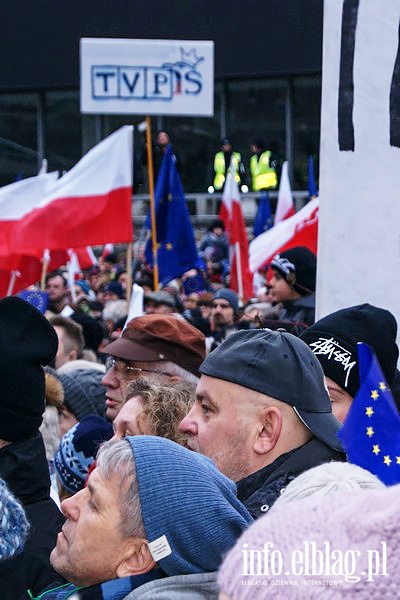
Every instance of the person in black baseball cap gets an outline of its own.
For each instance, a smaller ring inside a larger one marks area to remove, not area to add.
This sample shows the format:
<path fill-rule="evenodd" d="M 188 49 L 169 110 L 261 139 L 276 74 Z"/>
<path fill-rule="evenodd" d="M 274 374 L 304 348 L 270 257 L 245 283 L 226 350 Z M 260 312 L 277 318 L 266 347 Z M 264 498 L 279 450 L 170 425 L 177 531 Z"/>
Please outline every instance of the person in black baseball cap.
<path fill-rule="evenodd" d="M 290 333 L 263 329 L 235 332 L 205 358 L 200 367 L 201 378 L 196 391 L 196 403 L 180 425 L 180 430 L 187 433 L 189 447 L 206 455 L 214 461 L 223 473 L 238 482 L 239 496 L 254 517 L 259 517 L 271 506 L 287 483 L 305 470 L 331 460 L 344 460 L 341 445 L 336 435 L 340 424 L 332 414 L 331 405 L 320 364 L 306 344 Z"/>
<path fill-rule="evenodd" d="M 339 310 L 322 318 L 302 333 L 301 338 L 311 349 L 321 365 L 325 375 L 329 394 L 332 402 L 332 412 L 343 423 L 360 385 L 358 362 L 357 342 L 363 342 L 367 344 L 374 350 L 388 383 L 391 387 L 398 405 L 398 382 L 400 374 L 396 368 L 399 354 L 399 350 L 396 343 L 397 325 L 395 317 L 387 310 L 366 303 Z"/>
<path fill-rule="evenodd" d="M 316 267 L 317 263 L 315 255 L 307 248 L 298 246 L 279 253 L 273 257 L 271 264 L 272 276 L 269 282 L 271 297 L 275 303 L 280 303 L 281 308 L 278 316 L 280 320 L 297 323 L 302 330 L 314 323 L 315 315 Z"/>

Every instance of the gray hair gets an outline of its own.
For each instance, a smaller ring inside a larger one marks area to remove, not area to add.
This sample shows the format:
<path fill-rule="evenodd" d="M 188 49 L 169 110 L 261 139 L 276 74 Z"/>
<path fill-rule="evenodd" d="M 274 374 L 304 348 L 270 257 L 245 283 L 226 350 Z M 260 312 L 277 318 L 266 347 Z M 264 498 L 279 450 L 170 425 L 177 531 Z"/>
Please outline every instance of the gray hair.
<path fill-rule="evenodd" d="M 118 299 L 120 300 L 109 301 L 104 307 L 102 313 L 102 317 L 104 321 L 110 320 L 116 323 L 120 319 L 127 317 L 128 313 L 128 305 L 126 300 Z"/>
<path fill-rule="evenodd" d="M 197 385 L 200 379 L 193 374 L 182 367 L 170 361 L 158 361 L 154 363 L 161 371 L 166 371 L 172 376 L 179 376 L 183 380 L 187 382 Z"/>
<path fill-rule="evenodd" d="M 139 537 L 146 538 L 140 503 L 134 458 L 132 450 L 128 441 L 124 439 L 122 440 L 111 440 L 102 444 L 96 458 L 96 466 L 105 479 L 117 478 L 119 482 L 120 492 L 119 498 L 120 518 L 120 531 L 126 537 Z"/>

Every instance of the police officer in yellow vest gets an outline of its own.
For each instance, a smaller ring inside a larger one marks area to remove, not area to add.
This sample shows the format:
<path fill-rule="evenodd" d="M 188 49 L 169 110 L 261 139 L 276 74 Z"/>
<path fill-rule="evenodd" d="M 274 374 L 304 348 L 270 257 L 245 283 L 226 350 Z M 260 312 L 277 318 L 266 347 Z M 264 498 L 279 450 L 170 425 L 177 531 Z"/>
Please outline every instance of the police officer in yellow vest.
<path fill-rule="evenodd" d="M 270 151 L 266 149 L 266 145 L 264 141 L 256 138 L 251 144 L 250 149 L 252 153 L 250 161 L 250 172 L 252 180 L 252 189 L 256 192 L 263 190 L 268 190 L 275 189 L 277 185 L 277 175 L 275 167 L 275 162 Z"/>
<path fill-rule="evenodd" d="M 239 187 L 244 179 L 244 167 L 242 162 L 240 153 L 232 151 L 232 146 L 230 141 L 228 138 L 224 138 L 221 142 L 221 150 L 215 154 L 214 161 L 214 178 L 213 185 L 209 187 L 209 193 L 214 191 L 218 192 L 222 191 L 225 183 L 226 175 L 230 167 L 231 161 L 232 160 L 236 180 Z"/>

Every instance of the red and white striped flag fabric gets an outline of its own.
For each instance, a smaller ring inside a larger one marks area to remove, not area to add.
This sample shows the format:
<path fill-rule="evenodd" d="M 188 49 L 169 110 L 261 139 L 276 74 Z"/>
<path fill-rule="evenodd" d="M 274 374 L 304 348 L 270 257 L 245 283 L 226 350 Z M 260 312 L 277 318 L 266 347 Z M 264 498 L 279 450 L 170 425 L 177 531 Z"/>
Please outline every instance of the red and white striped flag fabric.
<path fill-rule="evenodd" d="M 18 249 L 13 244 L 13 239 L 16 229 L 22 218 L 37 206 L 43 198 L 55 189 L 58 177 L 58 172 L 52 172 L 25 179 L 0 188 L 0 257 L 8 257 L 14 253 L 18 253 Z M 40 256 L 44 250 L 42 247 Z"/>
<path fill-rule="evenodd" d="M 73 168 L 57 181 L 54 189 L 42 199 L 35 208 L 22 217 L 12 237 L 13 247 L 18 253 L 36 255 L 45 248 L 52 250 L 75 248 L 98 244 L 131 242 L 133 234 L 131 211 L 132 179 L 132 126 L 124 126 L 109 136 L 89 151 Z"/>
<path fill-rule="evenodd" d="M 293 197 L 289 179 L 288 170 L 288 163 L 286 160 L 283 164 L 281 173 L 277 205 L 274 220 L 274 226 L 280 222 L 290 217 L 295 213 Z"/>
<path fill-rule="evenodd" d="M 257 237 L 250 243 L 249 250 L 249 258 L 250 268 L 253 273 L 270 262 L 274 255 L 287 249 L 299 246 L 304 246 L 308 248 L 317 255 L 318 229 L 319 199 L 315 198 L 307 203 L 302 209 L 286 220 L 282 221 L 267 231 Z"/>
<path fill-rule="evenodd" d="M 41 200 L 55 188 L 58 177 L 58 172 L 44 173 L 37 176 L 25 179 L 0 188 L 0 298 L 10 293 L 15 293 L 35 282 L 40 278 L 42 267 L 41 259 L 43 254 L 43 250 L 35 256 L 19 254 L 12 241 L 15 231 L 23 217 L 31 211 Z M 55 253 L 51 261 L 52 268 L 56 268 L 62 264 L 64 259 L 64 253 Z"/>
<path fill-rule="evenodd" d="M 249 269 L 248 242 L 247 234 L 240 201 L 240 194 L 237 182 L 231 172 L 228 172 L 225 184 L 219 216 L 223 220 L 230 247 L 230 288 L 234 290 L 243 299 L 248 299 L 252 297 L 252 276 Z"/>

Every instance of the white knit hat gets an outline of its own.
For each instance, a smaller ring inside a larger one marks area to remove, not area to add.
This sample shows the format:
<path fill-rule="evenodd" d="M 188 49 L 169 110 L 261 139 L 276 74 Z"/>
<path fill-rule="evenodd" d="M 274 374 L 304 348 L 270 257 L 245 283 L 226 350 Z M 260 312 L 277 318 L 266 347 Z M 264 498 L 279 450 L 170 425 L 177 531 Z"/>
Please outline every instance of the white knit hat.
<path fill-rule="evenodd" d="M 344 462 L 336 462 L 332 461 L 312 468 L 304 472 L 293 480 L 288 486 L 281 491 L 281 495 L 273 506 L 302 499 L 312 495 L 324 496 L 336 491 L 356 491 L 360 489 L 368 489 L 385 488 L 384 484 L 374 475 L 359 466 Z"/>

